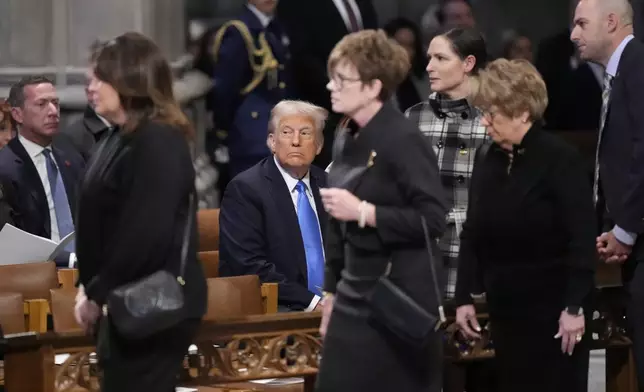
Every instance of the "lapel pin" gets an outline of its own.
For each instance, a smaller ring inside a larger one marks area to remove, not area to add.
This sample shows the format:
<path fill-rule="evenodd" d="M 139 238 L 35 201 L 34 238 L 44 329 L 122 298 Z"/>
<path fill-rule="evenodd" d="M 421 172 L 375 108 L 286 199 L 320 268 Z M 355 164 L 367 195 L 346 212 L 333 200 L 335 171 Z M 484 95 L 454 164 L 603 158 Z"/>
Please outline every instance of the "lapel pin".
<path fill-rule="evenodd" d="M 71 162 L 69 160 L 65 160 L 64 163 L 66 167 L 71 167 Z"/>
<path fill-rule="evenodd" d="M 373 166 L 374 164 L 375 156 L 376 158 L 377 154 L 375 150 L 371 150 L 371 152 L 367 162 L 367 166 L 368 168 Z"/>

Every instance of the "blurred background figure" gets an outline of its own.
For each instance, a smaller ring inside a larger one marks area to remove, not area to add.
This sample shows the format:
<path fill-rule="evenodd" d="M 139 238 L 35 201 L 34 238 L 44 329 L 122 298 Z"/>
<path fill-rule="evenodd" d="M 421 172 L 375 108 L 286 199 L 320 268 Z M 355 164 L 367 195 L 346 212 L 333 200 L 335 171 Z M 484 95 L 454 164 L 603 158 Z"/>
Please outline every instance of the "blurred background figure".
<path fill-rule="evenodd" d="M 426 99 L 430 92 L 429 83 L 429 79 L 425 70 L 427 63 L 427 57 L 422 45 L 422 38 L 418 26 L 409 19 L 401 17 L 392 20 L 385 25 L 384 29 L 386 33 L 400 44 L 408 53 L 411 65 L 410 71 L 405 79 L 399 86 L 394 95 L 396 103 L 401 111 L 405 111 L 410 107 Z"/>
<path fill-rule="evenodd" d="M 523 59 L 533 64 L 533 48 L 531 40 L 527 35 L 514 31 L 510 31 L 506 36 L 504 40 L 503 51 L 502 56 L 509 60 L 514 60 Z"/>
<path fill-rule="evenodd" d="M 213 40 L 212 55 L 214 59 L 213 75 L 215 82 L 213 93 L 214 100 L 213 105 L 214 120 L 217 132 L 226 137 L 229 157 L 229 174 L 230 178 L 251 167 L 271 154 L 266 144 L 266 138 L 271 108 L 281 100 L 294 96 L 295 92 L 291 77 L 290 46 L 290 39 L 280 21 L 275 15 L 277 0 L 250 0 L 237 18 L 224 25 L 216 34 Z"/>
<path fill-rule="evenodd" d="M 15 135 L 15 131 L 12 120 L 11 113 L 11 107 L 4 99 L 0 99 L 0 148 L 4 148 Z"/>

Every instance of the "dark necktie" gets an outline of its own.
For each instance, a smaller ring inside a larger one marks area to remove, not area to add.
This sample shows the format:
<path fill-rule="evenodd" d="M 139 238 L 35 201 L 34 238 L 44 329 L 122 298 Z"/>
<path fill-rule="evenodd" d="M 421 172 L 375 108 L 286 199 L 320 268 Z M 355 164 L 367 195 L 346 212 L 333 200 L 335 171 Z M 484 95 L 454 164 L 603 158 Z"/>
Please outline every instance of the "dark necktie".
<path fill-rule="evenodd" d="M 343 3 L 347 12 L 348 17 L 350 26 L 350 32 L 356 32 L 360 30 L 360 29 L 357 17 L 349 1 L 350 0 L 342 0 Z"/>
<path fill-rule="evenodd" d="M 52 151 L 48 149 L 44 149 L 42 152 L 46 159 L 47 173 L 50 185 L 52 198 L 54 203 L 55 214 L 59 231 L 59 240 L 61 240 L 70 233 L 74 231 L 74 226 L 69 203 L 64 184 L 61 176 L 52 156 Z M 75 249 L 73 240 L 64 249 L 72 253 Z"/>
<path fill-rule="evenodd" d="M 306 185 L 300 180 L 295 187 L 298 193 L 297 204 L 297 210 L 298 220 L 304 245 L 307 267 L 308 290 L 316 295 L 321 296 L 321 287 L 323 286 L 324 274 L 324 261 L 323 246 L 319 227 L 319 223 L 316 215 L 306 193 Z"/>

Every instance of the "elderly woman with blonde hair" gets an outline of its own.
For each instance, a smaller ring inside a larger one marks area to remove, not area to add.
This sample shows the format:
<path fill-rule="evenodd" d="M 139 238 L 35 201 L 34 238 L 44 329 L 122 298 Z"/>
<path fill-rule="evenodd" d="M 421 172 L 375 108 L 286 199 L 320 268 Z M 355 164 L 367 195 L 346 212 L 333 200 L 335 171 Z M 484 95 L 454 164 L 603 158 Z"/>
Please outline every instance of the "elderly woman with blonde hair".
<path fill-rule="evenodd" d="M 594 285 L 595 251 L 595 221 L 590 178 L 577 151 L 555 136 L 540 129 L 539 124 L 547 105 L 547 93 L 544 80 L 528 61 L 499 59 L 491 63 L 481 72 L 479 89 L 473 100 L 483 113 L 483 123 L 494 142 L 487 150 L 478 150 L 478 163 L 473 172 L 470 204 L 462 233 L 456 290 L 457 322 L 464 334 L 474 339 L 481 335 L 470 293 L 474 283 L 482 281 L 486 293 L 500 382 L 500 391 L 583 391 L 587 382 L 587 354 L 584 310 Z"/>

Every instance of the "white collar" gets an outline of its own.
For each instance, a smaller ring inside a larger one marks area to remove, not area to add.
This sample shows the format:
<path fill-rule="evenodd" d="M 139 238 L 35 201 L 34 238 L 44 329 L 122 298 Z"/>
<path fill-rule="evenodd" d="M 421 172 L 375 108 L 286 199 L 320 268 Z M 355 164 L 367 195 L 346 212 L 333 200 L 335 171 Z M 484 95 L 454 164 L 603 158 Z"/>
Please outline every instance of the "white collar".
<path fill-rule="evenodd" d="M 51 145 L 46 147 L 43 147 L 25 138 L 23 135 L 19 134 L 18 136 L 19 140 L 22 144 L 30 157 L 33 159 L 40 154 L 47 148 L 51 149 Z"/>
<path fill-rule="evenodd" d="M 247 6 L 252 13 L 258 18 L 261 24 L 264 28 L 267 28 L 271 21 L 272 21 L 273 17 L 265 14 L 258 10 L 255 6 L 251 4 L 247 4 Z"/>
<path fill-rule="evenodd" d="M 607 74 L 612 75 L 610 76 L 615 77 L 617 73 L 617 70 L 621 57 L 626 46 L 634 37 L 634 35 L 630 34 L 622 40 L 620 44 L 613 53 L 610 58 L 605 70 Z"/>
<path fill-rule="evenodd" d="M 95 115 L 105 124 L 107 128 L 112 128 L 113 126 L 107 119 L 100 115 L 95 111 L 94 110 Z"/>
<path fill-rule="evenodd" d="M 275 155 L 273 155 L 274 161 L 284 180 L 290 193 L 294 191 L 296 186 L 300 180 L 304 183 L 307 189 L 311 192 L 310 177 L 310 171 L 308 171 L 304 177 L 300 179 L 295 178 L 288 173 L 280 164 L 277 159 Z"/>

